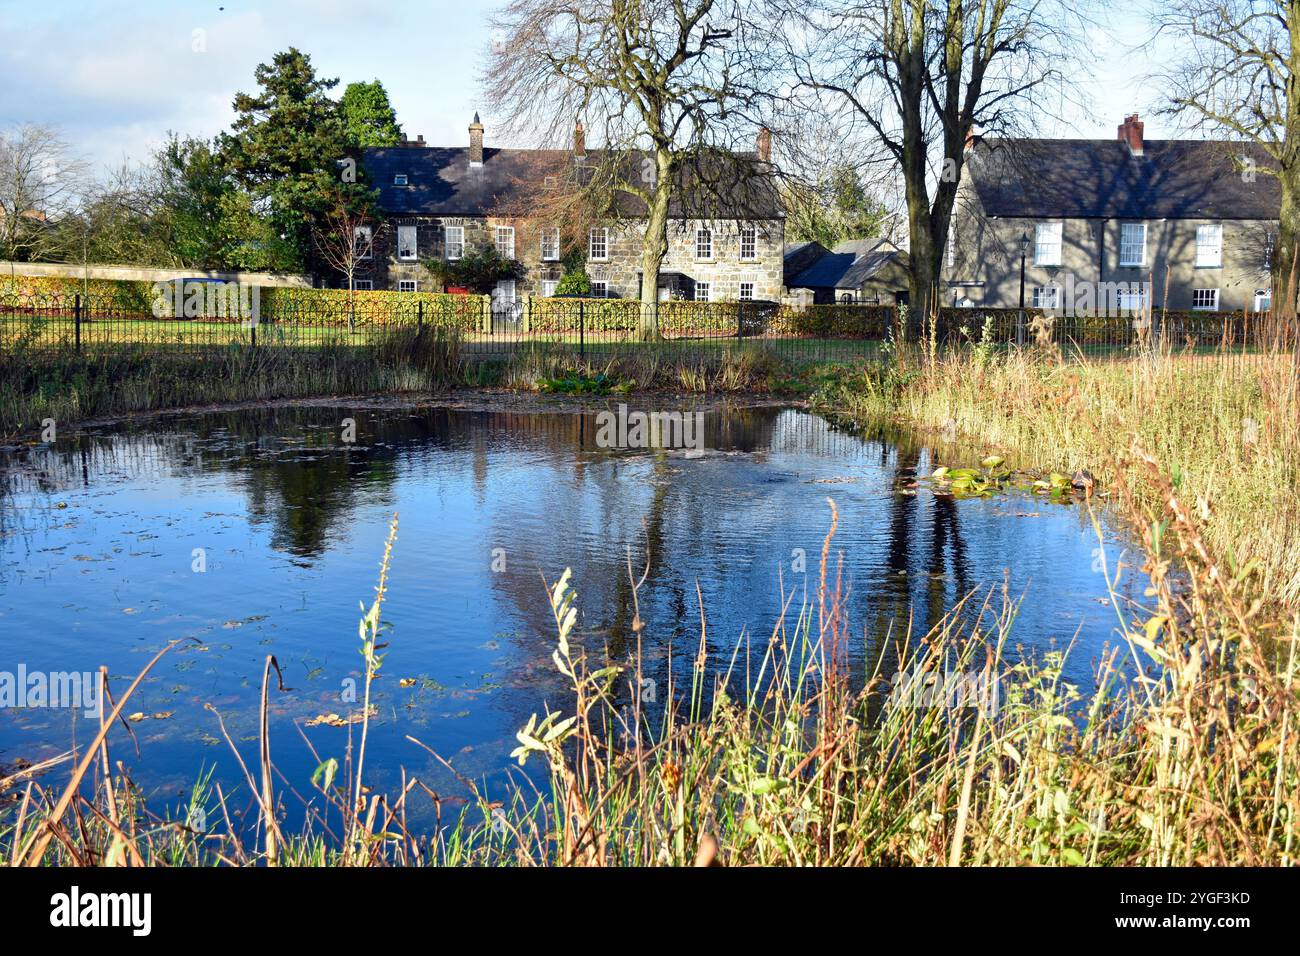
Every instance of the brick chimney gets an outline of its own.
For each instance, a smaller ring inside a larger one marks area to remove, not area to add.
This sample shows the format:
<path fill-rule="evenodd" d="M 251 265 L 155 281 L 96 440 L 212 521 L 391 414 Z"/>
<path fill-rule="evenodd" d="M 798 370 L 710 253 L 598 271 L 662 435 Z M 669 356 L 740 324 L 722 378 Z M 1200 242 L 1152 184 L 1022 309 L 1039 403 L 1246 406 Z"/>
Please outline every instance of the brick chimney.
<path fill-rule="evenodd" d="M 1126 115 L 1123 123 L 1118 128 L 1118 139 L 1122 142 L 1126 143 L 1132 156 L 1142 156 L 1144 151 L 1143 142 L 1143 135 L 1144 125 L 1139 119 L 1138 114 Z"/>
<path fill-rule="evenodd" d="M 484 158 L 484 149 L 483 144 L 484 128 L 476 111 L 473 121 L 468 128 L 470 140 L 469 149 L 469 160 L 472 165 L 482 165 Z"/>
<path fill-rule="evenodd" d="M 580 160 L 584 159 L 586 155 L 585 142 L 585 127 L 580 119 L 576 121 L 573 137 L 573 153 L 575 160 Z"/>
<path fill-rule="evenodd" d="M 767 163 L 771 163 L 772 141 L 772 135 L 770 129 L 763 127 L 758 131 L 756 139 L 756 149 L 757 157 L 760 162 Z"/>

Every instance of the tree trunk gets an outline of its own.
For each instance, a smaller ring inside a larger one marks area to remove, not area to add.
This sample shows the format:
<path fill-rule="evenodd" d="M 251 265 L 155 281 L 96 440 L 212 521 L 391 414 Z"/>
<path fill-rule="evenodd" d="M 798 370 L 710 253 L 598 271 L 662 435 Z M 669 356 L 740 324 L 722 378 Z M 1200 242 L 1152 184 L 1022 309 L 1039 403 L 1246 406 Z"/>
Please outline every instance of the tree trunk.
<path fill-rule="evenodd" d="M 908 205 L 909 233 L 909 301 L 906 326 L 904 332 L 907 341 L 919 341 L 927 316 L 934 305 L 933 292 L 938 279 L 938 269 L 939 261 L 935 255 L 934 239 L 931 233 L 931 218 L 929 206 L 924 195 L 914 196 L 909 188 Z"/>
<path fill-rule="evenodd" d="M 1281 197 L 1278 234 L 1273 257 L 1273 286 L 1272 309 L 1275 317 L 1285 322 L 1295 321 L 1297 294 L 1300 289 L 1300 265 L 1297 261 L 1298 245 L 1300 241 L 1300 161 L 1280 170 L 1278 176 L 1281 189 Z"/>
<path fill-rule="evenodd" d="M 643 340 L 658 339 L 658 283 L 660 270 L 668 248 L 667 234 L 672 183 L 672 171 L 670 159 L 661 151 L 656 158 L 656 181 L 651 195 L 641 257 L 641 273 L 639 333 Z"/>

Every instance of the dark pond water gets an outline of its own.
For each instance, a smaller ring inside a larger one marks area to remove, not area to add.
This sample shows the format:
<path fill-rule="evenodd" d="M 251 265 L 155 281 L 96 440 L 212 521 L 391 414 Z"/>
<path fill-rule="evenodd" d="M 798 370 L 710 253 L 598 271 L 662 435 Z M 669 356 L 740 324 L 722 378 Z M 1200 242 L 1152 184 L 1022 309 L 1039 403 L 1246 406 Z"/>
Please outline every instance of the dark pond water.
<path fill-rule="evenodd" d="M 687 669 L 698 647 L 701 592 L 713 657 L 722 661 L 749 634 L 762 646 L 788 593 L 815 595 L 816 565 L 833 497 L 841 513 L 835 549 L 843 552 L 856 659 L 867 659 L 893 627 L 922 632 L 964 593 L 1004 582 L 1023 603 L 1013 635 L 1026 648 L 1077 643 L 1068 675 L 1090 687 L 1091 664 L 1117 621 L 1096 563 L 1098 539 L 1084 511 L 1019 495 L 968 501 L 894 490 L 899 479 L 931 471 L 937 452 L 906 436 L 852 437 L 804 411 L 773 407 L 706 411 L 703 454 L 606 450 L 598 446 L 596 411 L 370 407 L 265 409 L 165 417 L 130 427 L 89 429 L 3 456 L 0 505 L 0 672 L 91 671 L 106 663 L 119 690 L 168 639 L 198 638 L 165 658 L 128 709 L 154 715 L 136 725 L 140 755 L 122 734 L 114 747 L 148 789 L 169 798 L 187 789 L 206 766 L 233 783 L 239 776 L 206 703 L 218 708 L 249 759 L 255 761 L 258 693 L 265 654 L 275 653 L 291 691 L 273 697 L 273 758 L 289 780 L 304 787 L 316 763 L 292 724 L 350 709 L 340 692 L 359 676 L 358 602 L 371 600 L 390 515 L 401 512 L 385 618 L 393 624 L 366 766 L 376 789 L 396 784 L 399 766 L 455 790 L 446 774 L 404 737 L 410 733 L 449 758 L 465 775 L 500 779 L 517 728 L 547 700 L 564 702 L 549 660 L 555 637 L 542 581 L 573 567 L 585 640 L 625 656 L 630 636 L 629 548 L 639 570 L 649 549 L 650 569 L 641 596 L 648 674 L 662 681 L 668 666 Z M 0 765 L 52 755 L 92 733 L 92 723 L 71 709 L 0 707 Z M 348 731 L 326 726 L 303 730 L 321 755 L 342 757 Z M 1106 553 L 1113 566 L 1125 543 L 1106 520 Z M 356 444 L 342 442 L 343 419 L 355 420 Z M 1123 583 L 1127 599 L 1141 594 L 1135 574 Z"/>

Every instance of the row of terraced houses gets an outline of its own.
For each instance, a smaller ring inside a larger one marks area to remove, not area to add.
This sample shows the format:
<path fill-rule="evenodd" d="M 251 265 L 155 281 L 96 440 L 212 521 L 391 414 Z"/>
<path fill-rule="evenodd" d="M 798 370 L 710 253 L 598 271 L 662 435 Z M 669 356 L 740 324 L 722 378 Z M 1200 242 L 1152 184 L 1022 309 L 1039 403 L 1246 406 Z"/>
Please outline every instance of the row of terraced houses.
<path fill-rule="evenodd" d="M 1125 312 L 1143 306 L 1230 311 L 1267 309 L 1270 299 L 1268 276 L 1281 198 L 1266 157 L 1253 147 L 1220 141 L 1146 140 L 1137 115 L 1126 117 L 1115 140 L 970 138 L 944 265 L 945 305 Z M 523 278 L 498 282 L 493 301 L 503 304 L 554 293 L 563 271 L 559 227 L 510 214 L 561 164 L 594 162 L 579 122 L 570 151 L 485 147 L 483 126 L 475 116 L 465 146 L 435 147 L 418 140 L 364 151 L 362 163 L 378 192 L 385 227 L 376 239 L 373 261 L 360 286 L 407 291 L 428 290 L 432 281 L 423 259 L 454 259 L 488 245 L 525 266 Z M 676 199 L 669 226 L 669 251 L 661 269 L 659 297 L 711 302 L 791 299 L 814 302 L 894 303 L 907 301 L 906 251 L 879 237 L 856 237 L 829 250 L 814 243 L 789 243 L 771 159 L 771 134 L 761 129 L 752 152 L 732 155 L 761 185 L 705 210 Z M 586 229 L 584 255 L 594 297 L 639 298 L 642 218 L 629 206 L 616 218 Z"/>

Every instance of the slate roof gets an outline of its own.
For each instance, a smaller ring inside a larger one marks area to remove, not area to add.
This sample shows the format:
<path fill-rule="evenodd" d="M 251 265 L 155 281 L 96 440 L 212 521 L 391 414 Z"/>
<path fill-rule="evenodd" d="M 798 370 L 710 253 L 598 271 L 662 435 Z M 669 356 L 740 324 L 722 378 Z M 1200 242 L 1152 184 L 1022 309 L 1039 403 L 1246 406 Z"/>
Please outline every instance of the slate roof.
<path fill-rule="evenodd" d="M 1276 178 L 1260 170 L 1275 165 L 1257 145 L 1237 142 L 1181 140 L 1146 140 L 1142 157 L 1130 155 L 1127 144 L 1117 140 L 1039 139 L 990 139 L 979 140 L 967 161 L 967 170 L 987 216 L 1034 218 L 1207 219 L 1277 219 L 1280 207 L 1280 190 Z M 1245 176 L 1238 157 L 1250 157 L 1258 165 L 1253 177 Z"/>
<path fill-rule="evenodd" d="M 785 243 L 783 250 L 783 274 L 786 280 L 785 284 L 790 286 L 790 281 L 808 268 L 821 256 L 829 252 L 826 248 L 816 241 L 799 241 L 801 242 Z"/>
<path fill-rule="evenodd" d="M 484 163 L 471 167 L 468 147 L 401 146 L 363 149 L 361 164 L 379 193 L 378 206 L 389 216 L 454 216 L 479 217 L 499 213 L 520 201 L 548 175 L 572 170 L 572 154 L 564 150 L 484 148 Z M 675 218 L 750 219 L 777 219 L 783 216 L 772 174 L 752 153 L 737 153 L 711 160 L 700 158 L 684 172 L 669 213 Z M 634 195 L 621 194 L 618 203 L 620 215 L 643 215 L 644 205 Z M 643 154 L 628 151 L 621 158 L 632 170 L 640 170 Z M 588 163 L 591 169 L 608 158 L 601 150 L 588 150 Z M 406 174 L 408 186 L 394 185 L 394 176 Z"/>
<path fill-rule="evenodd" d="M 878 238 L 858 240 L 840 242 L 787 284 L 790 288 L 816 288 L 857 289 L 877 274 L 884 265 L 900 258 L 900 251 L 888 241 Z"/>

